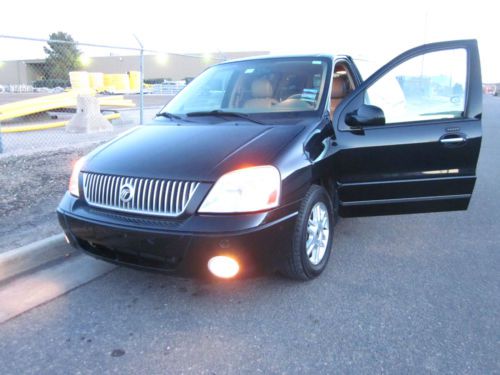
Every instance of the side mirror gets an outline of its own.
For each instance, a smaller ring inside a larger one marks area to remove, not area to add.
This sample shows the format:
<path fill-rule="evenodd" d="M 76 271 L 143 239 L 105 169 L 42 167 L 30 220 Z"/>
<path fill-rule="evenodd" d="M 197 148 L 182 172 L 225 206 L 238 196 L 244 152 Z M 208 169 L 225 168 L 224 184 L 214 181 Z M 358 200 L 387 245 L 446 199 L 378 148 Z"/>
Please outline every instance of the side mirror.
<path fill-rule="evenodd" d="M 353 127 L 372 126 L 376 126 L 385 125 L 385 117 L 384 113 L 382 109 L 376 106 L 363 104 L 356 110 L 352 112 L 347 114 L 345 120 L 346 124 Z"/>

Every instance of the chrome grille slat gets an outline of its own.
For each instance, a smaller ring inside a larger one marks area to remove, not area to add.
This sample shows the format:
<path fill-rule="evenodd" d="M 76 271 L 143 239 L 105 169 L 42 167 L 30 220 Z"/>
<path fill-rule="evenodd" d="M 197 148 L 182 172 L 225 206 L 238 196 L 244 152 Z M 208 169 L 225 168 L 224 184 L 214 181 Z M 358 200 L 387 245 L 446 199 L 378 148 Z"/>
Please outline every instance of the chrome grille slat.
<path fill-rule="evenodd" d="M 150 211 L 151 203 L 151 197 L 152 187 L 154 182 L 153 180 L 149 180 L 148 194 L 147 199 L 147 211 Z"/>
<path fill-rule="evenodd" d="M 106 194 L 107 188 L 107 184 L 106 184 L 108 176 L 104 176 L 102 179 L 102 199 L 105 205 L 106 203 L 107 196 Z"/>
<path fill-rule="evenodd" d="M 142 179 L 139 179 L 138 189 L 135 191 L 138 192 L 137 197 L 137 210 L 142 210 L 141 201 L 141 192 L 142 192 L 141 188 L 143 181 Z"/>
<path fill-rule="evenodd" d="M 86 182 L 87 183 L 83 186 L 83 190 L 87 191 L 92 195 L 93 190 L 92 189 L 93 184 L 95 177 L 96 176 L 92 175 L 84 174 L 83 177 Z"/>
<path fill-rule="evenodd" d="M 187 194 L 189 190 L 189 187 L 190 183 L 186 184 L 185 185 L 183 190 L 183 194 L 182 199 L 184 201 L 186 201 L 187 197 Z"/>
<path fill-rule="evenodd" d="M 121 201 L 119 201 L 123 209 L 128 209 L 128 203 L 125 203 L 120 200 Z M 128 182 L 128 178 L 123 178 L 123 184 L 127 184 Z"/>
<path fill-rule="evenodd" d="M 152 211 L 156 211 L 156 199 L 157 191 L 159 180 L 156 180 L 155 184 L 154 184 L 153 201 L 152 207 Z"/>
<path fill-rule="evenodd" d="M 118 177 L 115 176 L 114 178 L 115 182 L 114 196 L 114 200 L 113 205 L 116 206 L 118 205 L 119 199 L 119 181 Z"/>
<path fill-rule="evenodd" d="M 125 205 L 119 198 L 118 200 L 118 207 L 119 207 L 123 209 L 125 209 Z M 121 177 L 120 180 L 120 185 L 121 187 L 124 183 L 125 185 L 126 179 L 123 177 Z M 120 189 L 119 187 L 118 196 L 119 197 L 120 193 Z"/>
<path fill-rule="evenodd" d="M 112 201 L 114 206 L 116 206 L 118 203 L 118 191 L 119 185 L 117 180 L 118 180 L 116 176 L 113 176 L 113 201 Z"/>
<path fill-rule="evenodd" d="M 165 190 L 164 205 L 164 211 L 168 211 L 168 199 L 170 192 L 170 188 L 171 182 L 169 181 L 167 181 L 167 185 Z"/>
<path fill-rule="evenodd" d="M 162 210 L 162 204 L 163 200 L 162 199 L 162 195 L 164 191 L 164 180 L 162 180 L 161 183 L 159 191 L 158 202 L 158 212 L 161 212 Z"/>
<path fill-rule="evenodd" d="M 94 189 L 93 194 L 93 199 L 96 200 L 98 199 L 97 192 L 99 191 L 98 187 L 100 179 L 98 174 L 97 176 L 95 176 L 94 186 L 93 189 Z"/>
<path fill-rule="evenodd" d="M 183 186 L 180 184 L 179 184 L 177 193 L 176 206 L 175 206 L 177 211 L 177 209 L 178 209 L 180 201 L 180 197 L 182 193 L 183 189 Z"/>
<path fill-rule="evenodd" d="M 102 201 L 106 200 L 105 199 L 105 184 L 106 176 L 102 176 L 100 184 L 101 198 Z"/>
<path fill-rule="evenodd" d="M 95 184 L 96 176 L 94 175 L 83 174 L 84 178 L 87 178 L 89 182 L 88 183 L 86 188 L 84 185 L 84 191 L 89 191 L 90 195 L 90 199 L 93 199 L 94 193 L 94 188 L 93 188 Z"/>
<path fill-rule="evenodd" d="M 145 207 L 146 191 L 148 183 L 148 180 L 145 180 L 144 183 L 144 187 L 141 191 L 142 195 L 142 211 L 146 211 Z"/>
<path fill-rule="evenodd" d="M 106 204 L 110 205 L 111 194 L 110 190 L 111 186 L 111 180 L 112 180 L 111 176 L 107 176 L 106 181 L 106 185 L 105 183 L 106 189 L 106 196 L 105 200 Z"/>
<path fill-rule="evenodd" d="M 97 186 L 97 199 L 102 202 L 102 181 L 104 176 L 99 175 L 98 177 Z"/>
<path fill-rule="evenodd" d="M 92 197 L 91 197 L 94 201 L 96 198 L 96 196 L 95 196 L 97 189 L 96 190 L 98 177 L 97 175 L 94 175 L 92 179 L 91 187 L 92 191 Z"/>
<path fill-rule="evenodd" d="M 173 206 L 174 208 L 174 202 L 176 187 L 177 182 L 175 181 L 174 180 L 172 187 L 172 191 L 170 195 L 171 196 L 170 201 L 169 211 L 174 211 Z"/>
<path fill-rule="evenodd" d="M 103 192 L 104 200 L 105 204 L 107 204 L 108 194 L 108 184 L 109 176 L 105 176 L 104 178 L 103 185 Z"/>
<path fill-rule="evenodd" d="M 136 199 L 135 194 L 134 197 L 132 201 L 132 208 L 133 210 L 137 210 Z M 137 190 L 138 179 L 134 177 L 133 182 L 134 191 L 138 191 Z"/>
<path fill-rule="evenodd" d="M 107 175 L 91 173 L 83 173 L 83 187 L 85 200 L 92 206 L 114 210 L 149 215 L 171 217 L 175 217 L 181 215 L 185 210 L 199 185 L 199 183 L 191 181 L 179 181 L 160 179 L 142 178 Z M 133 192 L 133 196 L 127 203 L 120 199 L 120 195 L 123 185 L 128 185 Z"/>

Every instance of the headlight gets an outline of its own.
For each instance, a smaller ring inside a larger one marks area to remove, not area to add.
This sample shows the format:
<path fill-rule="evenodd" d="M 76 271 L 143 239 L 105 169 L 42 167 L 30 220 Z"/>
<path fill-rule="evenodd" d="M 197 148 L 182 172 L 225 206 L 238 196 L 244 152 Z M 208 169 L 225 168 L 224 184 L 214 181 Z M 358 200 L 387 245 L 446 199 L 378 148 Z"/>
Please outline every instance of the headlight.
<path fill-rule="evenodd" d="M 199 213 L 223 213 L 254 212 L 269 209 L 277 206 L 279 202 L 281 182 L 281 178 L 278 169 L 272 166 L 257 166 L 236 170 L 228 173 L 220 177 L 207 196 L 199 209 Z"/>
<path fill-rule="evenodd" d="M 71 194 L 77 197 L 79 196 L 79 188 L 78 184 L 79 178 L 79 174 L 85 162 L 85 157 L 82 157 L 74 164 L 72 172 L 69 183 L 69 187 L 68 189 Z"/>

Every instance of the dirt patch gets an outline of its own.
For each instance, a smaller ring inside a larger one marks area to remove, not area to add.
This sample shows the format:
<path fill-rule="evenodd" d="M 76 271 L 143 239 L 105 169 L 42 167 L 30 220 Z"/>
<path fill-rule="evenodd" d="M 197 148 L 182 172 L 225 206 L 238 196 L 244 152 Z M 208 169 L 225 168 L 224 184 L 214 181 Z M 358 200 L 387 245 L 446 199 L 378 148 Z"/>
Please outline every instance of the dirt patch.
<path fill-rule="evenodd" d="M 73 162 L 97 146 L 95 144 L 43 152 L 20 156 L 11 156 L 0 159 L 0 252 L 16 248 L 61 232 L 55 212 L 57 206 L 67 188 Z"/>

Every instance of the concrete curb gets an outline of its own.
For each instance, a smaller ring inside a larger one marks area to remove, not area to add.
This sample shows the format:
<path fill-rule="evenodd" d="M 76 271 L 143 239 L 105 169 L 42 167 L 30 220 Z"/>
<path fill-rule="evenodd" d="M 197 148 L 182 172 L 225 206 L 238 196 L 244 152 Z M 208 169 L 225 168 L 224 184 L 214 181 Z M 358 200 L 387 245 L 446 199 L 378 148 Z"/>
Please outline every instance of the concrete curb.
<path fill-rule="evenodd" d="M 0 324 L 5 322 L 21 314 L 62 295 L 78 287 L 114 270 L 117 266 L 98 260 L 94 259 L 83 254 L 70 257 L 67 261 L 59 262 L 50 267 L 44 268 L 14 279 L 4 285 L 0 285 Z"/>
<path fill-rule="evenodd" d="M 0 283 L 17 275 L 45 264 L 52 261 L 62 258 L 77 252 L 77 250 L 66 243 L 63 234 L 58 234 L 47 238 L 13 250 L 0 254 Z"/>

